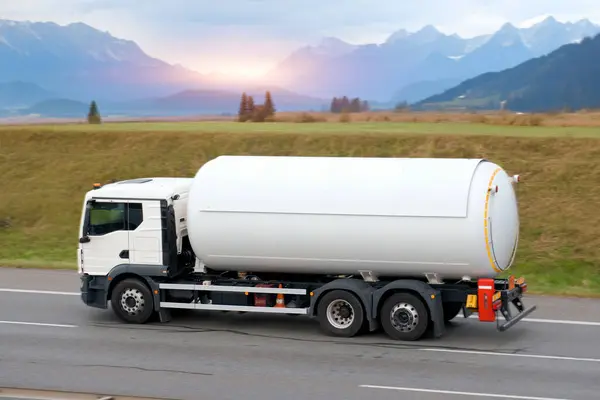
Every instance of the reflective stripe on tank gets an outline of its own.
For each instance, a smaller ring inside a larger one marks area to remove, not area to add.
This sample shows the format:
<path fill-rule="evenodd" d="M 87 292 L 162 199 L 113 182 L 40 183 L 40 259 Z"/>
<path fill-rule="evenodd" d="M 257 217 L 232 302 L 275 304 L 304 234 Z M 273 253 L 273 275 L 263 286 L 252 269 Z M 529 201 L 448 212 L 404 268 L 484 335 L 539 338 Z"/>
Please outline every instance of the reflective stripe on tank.
<path fill-rule="evenodd" d="M 484 216 L 484 233 L 486 249 L 489 262 L 491 266 L 496 272 L 501 273 L 502 271 L 498 266 L 492 254 L 489 237 L 488 217 L 489 203 L 493 181 L 498 172 L 502 171 L 502 168 L 497 168 L 493 173 L 490 179 L 488 184 L 488 188 L 485 201 Z"/>

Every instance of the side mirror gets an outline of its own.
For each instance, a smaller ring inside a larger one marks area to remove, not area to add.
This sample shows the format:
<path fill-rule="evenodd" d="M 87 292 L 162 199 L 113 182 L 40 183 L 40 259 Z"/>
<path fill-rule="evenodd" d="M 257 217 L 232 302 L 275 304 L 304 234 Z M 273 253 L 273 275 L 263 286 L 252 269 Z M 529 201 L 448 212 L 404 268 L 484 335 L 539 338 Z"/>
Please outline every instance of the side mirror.
<path fill-rule="evenodd" d="M 90 242 L 90 239 L 88 235 L 89 231 L 90 219 L 90 213 L 92 208 L 95 203 L 95 200 L 91 200 L 86 203 L 86 208 L 83 226 L 82 229 L 83 236 L 79 238 L 79 243 L 86 243 Z"/>
<path fill-rule="evenodd" d="M 90 242 L 90 240 L 89 236 L 85 235 L 87 236 L 84 236 L 79 239 L 79 243 L 86 243 Z"/>

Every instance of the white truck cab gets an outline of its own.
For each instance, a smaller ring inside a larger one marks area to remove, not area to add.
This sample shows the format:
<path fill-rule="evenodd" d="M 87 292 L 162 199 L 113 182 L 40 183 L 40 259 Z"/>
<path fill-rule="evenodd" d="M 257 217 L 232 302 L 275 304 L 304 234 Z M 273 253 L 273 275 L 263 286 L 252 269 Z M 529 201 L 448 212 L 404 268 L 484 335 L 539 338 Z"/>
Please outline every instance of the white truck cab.
<path fill-rule="evenodd" d="M 186 225 L 187 194 L 193 178 L 141 178 L 112 183 L 101 186 L 97 184 L 95 189 L 86 193 L 80 222 L 78 256 L 78 272 L 94 276 L 106 276 L 114 267 L 129 265 L 165 267 L 170 253 L 175 250 L 169 248 L 168 212 L 173 213 L 174 232 L 174 244 L 179 254 L 182 248 L 182 238 L 187 235 Z"/>

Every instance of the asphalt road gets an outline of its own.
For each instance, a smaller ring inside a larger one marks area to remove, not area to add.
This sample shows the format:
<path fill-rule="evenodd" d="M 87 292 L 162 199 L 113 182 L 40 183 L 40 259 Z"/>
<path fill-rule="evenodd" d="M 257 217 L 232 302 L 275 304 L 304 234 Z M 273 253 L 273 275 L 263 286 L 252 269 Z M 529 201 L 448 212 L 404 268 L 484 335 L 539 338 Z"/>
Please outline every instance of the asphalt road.
<path fill-rule="evenodd" d="M 600 300 L 559 299 L 529 296 L 526 301 L 540 307 L 530 317 L 505 332 L 498 332 L 493 325 L 459 318 L 449 326 L 445 337 L 407 344 L 395 342 L 379 333 L 348 339 L 331 338 L 321 334 L 317 323 L 302 317 L 270 315 L 194 312 L 179 312 L 170 323 L 139 326 L 122 324 L 114 318 L 111 312 L 84 307 L 77 295 L 79 284 L 77 273 L 67 272 L 0 269 L 0 387 L 12 387 L 182 399 L 326 399 L 330 400 L 395 399 L 459 399 L 474 396 L 513 399 L 600 399 Z M 54 293 L 34 293 L 27 290 L 45 290 Z"/>

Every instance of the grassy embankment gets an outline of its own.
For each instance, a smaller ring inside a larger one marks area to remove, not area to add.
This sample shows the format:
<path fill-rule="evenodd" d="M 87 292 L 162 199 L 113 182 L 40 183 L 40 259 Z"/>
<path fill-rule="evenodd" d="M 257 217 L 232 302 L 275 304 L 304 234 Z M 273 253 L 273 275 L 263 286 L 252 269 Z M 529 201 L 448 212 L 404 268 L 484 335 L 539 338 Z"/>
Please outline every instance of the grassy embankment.
<path fill-rule="evenodd" d="M 245 124 L 222 122 L 199 123 L 123 124 L 17 127 L 0 127 L 0 265 L 57 268 L 74 268 L 77 231 L 83 193 L 95 182 L 143 176 L 192 176 L 204 162 L 221 154 L 376 156 L 486 157 L 501 164 L 511 173 L 520 173 L 525 181 L 518 186 L 521 215 L 521 240 L 514 272 L 526 275 L 534 292 L 579 295 L 600 295 L 600 161 L 600 129 L 587 127 L 535 126 L 505 126 L 486 123 L 413 123 L 371 122 L 343 124 L 327 122 L 306 124 L 286 123 Z"/>

